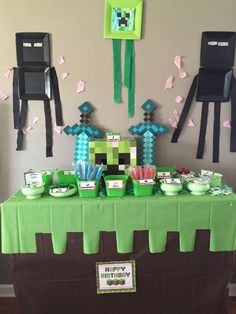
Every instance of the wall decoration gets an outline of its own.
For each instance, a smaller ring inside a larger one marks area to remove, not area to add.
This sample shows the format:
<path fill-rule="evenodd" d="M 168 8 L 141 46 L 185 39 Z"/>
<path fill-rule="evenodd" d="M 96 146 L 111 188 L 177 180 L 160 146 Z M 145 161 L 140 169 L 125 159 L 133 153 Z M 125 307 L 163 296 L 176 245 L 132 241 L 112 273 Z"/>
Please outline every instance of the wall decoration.
<path fill-rule="evenodd" d="M 182 79 L 186 78 L 188 76 L 186 72 L 182 70 L 180 70 L 179 72 L 178 70 L 179 77 Z"/>
<path fill-rule="evenodd" d="M 83 104 L 78 107 L 78 108 L 81 113 L 80 118 L 81 116 L 81 121 L 80 119 L 81 124 L 74 124 L 71 128 L 70 126 L 66 126 L 63 130 L 65 134 L 69 135 L 76 136 L 75 141 L 74 160 L 75 162 L 80 161 L 89 161 L 89 143 L 92 137 L 93 138 L 97 138 L 102 137 L 103 133 L 100 129 L 96 128 L 89 124 L 90 120 L 90 116 L 93 111 L 92 107 L 88 102 L 84 102 Z"/>
<path fill-rule="evenodd" d="M 38 116 L 34 116 L 32 120 L 33 125 L 34 124 L 37 124 L 39 122 L 40 118 Z"/>
<path fill-rule="evenodd" d="M 231 122 L 228 120 L 227 120 L 223 122 L 223 127 L 227 128 L 231 128 Z"/>
<path fill-rule="evenodd" d="M 134 115 L 135 91 L 135 84 L 134 61 L 135 57 L 134 50 L 134 40 L 138 40 L 141 38 L 142 18 L 142 8 L 143 4 L 142 0 L 129 0 L 125 1 L 117 0 L 105 0 L 104 30 L 104 38 L 110 38 L 113 42 L 113 52 L 114 74 L 114 101 L 117 103 L 121 103 L 121 41 L 122 39 L 126 40 L 125 53 L 124 80 L 124 85 L 128 90 L 128 117 L 132 117 Z"/>
<path fill-rule="evenodd" d="M 61 76 L 62 80 L 63 80 L 67 78 L 68 78 L 69 74 L 68 72 L 64 72 L 64 74 L 63 72 Z"/>
<path fill-rule="evenodd" d="M 179 104 L 183 101 L 183 97 L 179 95 L 177 97 L 176 95 L 175 102 Z"/>
<path fill-rule="evenodd" d="M 179 137 L 191 106 L 192 101 L 196 91 L 196 100 L 202 103 L 201 124 L 196 159 L 203 159 L 205 143 L 209 105 L 210 102 L 214 102 L 214 120 L 213 143 L 213 162 L 219 162 L 220 123 L 221 102 L 227 102 L 231 99 L 231 127 L 230 152 L 236 152 L 236 84 L 232 68 L 234 64 L 235 46 L 236 32 L 203 32 L 202 35 L 201 48 L 200 67 L 198 75 L 196 75 L 193 81 L 187 97 L 176 129 L 172 137 L 171 143 L 177 143 Z"/>
<path fill-rule="evenodd" d="M 173 76 L 168 76 L 165 82 L 165 90 L 168 89 L 169 89 L 173 88 L 173 84 L 174 78 Z"/>
<path fill-rule="evenodd" d="M 54 129 L 55 133 L 58 133 L 56 134 L 61 135 L 62 131 L 62 127 L 61 126 L 57 126 L 56 122 L 55 124 L 54 122 Z"/>
<path fill-rule="evenodd" d="M 76 89 L 77 94 L 79 94 L 85 91 L 85 82 L 81 80 L 77 83 L 77 91 Z"/>
<path fill-rule="evenodd" d="M 176 55 L 174 59 L 174 63 L 179 70 L 181 69 L 182 65 L 182 57 L 178 55 Z"/>
<path fill-rule="evenodd" d="M 25 125 L 27 117 L 28 105 L 28 100 L 41 100 L 44 102 L 44 106 L 46 131 L 46 156 L 49 157 L 53 156 L 52 149 L 52 124 L 50 104 L 50 99 L 54 96 L 56 120 L 58 126 L 63 126 L 62 111 L 57 75 L 54 67 L 51 68 L 50 55 L 50 42 L 48 33 L 16 33 L 17 65 L 19 66 L 14 68 L 13 77 L 13 104 L 14 124 L 14 128 L 18 129 L 17 142 L 17 146 L 16 150 L 23 150 L 23 129 Z"/>
<path fill-rule="evenodd" d="M 5 68 L 3 73 L 6 78 L 9 78 L 10 74 L 13 69 L 11 68 L 6 68 L 8 67 Z"/>
<path fill-rule="evenodd" d="M 105 140 L 93 140 L 89 142 L 89 161 L 94 164 L 104 164 L 105 175 L 120 175 L 129 174 L 129 166 L 136 166 L 137 162 L 137 145 L 135 139 L 122 139 L 120 140 L 111 141 Z"/>
<path fill-rule="evenodd" d="M 4 91 L 0 91 L 0 101 L 4 101 L 9 97 Z"/>
<path fill-rule="evenodd" d="M 156 123 L 153 123 L 153 112 L 156 108 L 156 106 L 151 100 L 147 100 L 142 106 L 142 108 L 145 112 L 144 115 L 144 119 L 145 123 L 140 123 L 136 126 L 132 126 L 129 128 L 129 132 L 133 135 L 137 134 L 141 135 L 141 165 L 144 166 L 147 164 L 151 165 L 155 165 L 156 163 L 156 136 L 158 135 L 165 134 L 168 130 L 166 126 L 160 125 Z"/>
<path fill-rule="evenodd" d="M 175 129 L 177 128 L 178 121 L 175 119 L 169 119 L 170 126 Z"/>
<path fill-rule="evenodd" d="M 61 65 L 65 63 L 65 58 L 63 56 L 59 56 L 57 61 L 59 65 L 60 64 Z"/>

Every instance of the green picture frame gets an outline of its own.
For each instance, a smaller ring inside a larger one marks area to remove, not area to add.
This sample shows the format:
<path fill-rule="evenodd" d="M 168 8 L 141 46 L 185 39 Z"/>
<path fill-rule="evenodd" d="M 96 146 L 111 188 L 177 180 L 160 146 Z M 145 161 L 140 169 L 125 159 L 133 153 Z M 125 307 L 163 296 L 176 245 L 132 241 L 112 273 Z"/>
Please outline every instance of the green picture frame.
<path fill-rule="evenodd" d="M 143 0 L 129 0 L 125 1 L 117 0 L 105 0 L 104 21 L 104 38 L 114 39 L 137 40 L 141 39 L 142 21 Z M 113 11 L 114 8 L 125 9 L 134 9 L 134 15 L 135 13 L 134 22 L 134 26 L 132 31 L 124 30 L 121 31 L 117 30 L 115 31 L 112 29 Z"/>

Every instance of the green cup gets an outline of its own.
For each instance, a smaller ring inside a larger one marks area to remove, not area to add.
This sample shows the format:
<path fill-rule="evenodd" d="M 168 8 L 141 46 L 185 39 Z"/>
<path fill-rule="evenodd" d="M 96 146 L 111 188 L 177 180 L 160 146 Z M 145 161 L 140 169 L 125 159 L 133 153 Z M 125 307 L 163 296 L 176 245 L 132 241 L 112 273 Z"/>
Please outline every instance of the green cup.
<path fill-rule="evenodd" d="M 213 187 L 220 187 L 222 184 L 222 179 L 223 175 L 219 173 L 214 173 L 212 179 L 211 177 L 210 186 Z"/>
<path fill-rule="evenodd" d="M 153 184 L 141 184 L 140 180 L 136 180 L 133 179 L 132 182 L 133 183 L 134 195 L 139 197 L 146 196 L 151 196 L 153 192 Z M 141 181 L 145 181 L 143 180 L 141 180 Z"/>
<path fill-rule="evenodd" d="M 70 172 L 73 172 L 69 170 L 58 170 L 57 173 L 58 179 L 58 183 L 63 184 L 75 184 L 76 186 L 76 178 L 74 174 Z"/>
<path fill-rule="evenodd" d="M 125 195 L 127 179 L 128 179 L 128 175 L 108 175 L 104 177 L 106 187 L 107 195 L 110 197 L 122 197 Z"/>
<path fill-rule="evenodd" d="M 77 180 L 78 192 L 79 190 L 79 196 L 82 198 L 93 198 L 97 197 L 98 191 L 99 181 L 83 181 Z"/>

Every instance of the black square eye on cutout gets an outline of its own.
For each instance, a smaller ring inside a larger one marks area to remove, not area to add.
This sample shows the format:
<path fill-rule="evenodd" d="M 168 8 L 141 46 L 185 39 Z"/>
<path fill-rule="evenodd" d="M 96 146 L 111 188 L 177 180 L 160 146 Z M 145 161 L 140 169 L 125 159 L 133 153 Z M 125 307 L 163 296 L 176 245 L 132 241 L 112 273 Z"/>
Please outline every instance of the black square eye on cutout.
<path fill-rule="evenodd" d="M 119 165 L 129 165 L 130 163 L 130 154 L 128 153 L 119 153 Z"/>
<path fill-rule="evenodd" d="M 117 17 L 121 17 L 122 16 L 120 12 L 118 12 L 117 15 Z"/>
<path fill-rule="evenodd" d="M 19 98 L 23 100 L 50 100 L 51 98 L 51 91 L 50 72 L 50 68 L 38 67 L 21 67 L 18 69 L 19 77 Z"/>
<path fill-rule="evenodd" d="M 203 32 L 201 42 L 201 50 L 200 65 L 204 67 L 233 67 L 234 63 L 235 54 L 235 50 L 236 32 Z"/>
<path fill-rule="evenodd" d="M 16 38 L 17 58 L 17 62 L 18 66 L 41 66 L 50 67 L 50 42 L 48 33 L 16 33 Z"/>
<path fill-rule="evenodd" d="M 212 102 L 220 101 L 221 102 L 228 102 L 230 98 L 230 94 L 232 79 L 233 72 L 231 68 L 221 68 L 217 69 L 207 68 L 200 68 L 198 78 L 198 83 L 196 99 L 201 102 L 205 101 Z"/>
<path fill-rule="evenodd" d="M 130 17 L 130 13 L 126 13 L 126 17 L 129 18 Z"/>
<path fill-rule="evenodd" d="M 95 162 L 96 164 L 100 164 L 107 165 L 107 158 L 106 154 L 98 153 L 96 153 L 95 156 Z"/>

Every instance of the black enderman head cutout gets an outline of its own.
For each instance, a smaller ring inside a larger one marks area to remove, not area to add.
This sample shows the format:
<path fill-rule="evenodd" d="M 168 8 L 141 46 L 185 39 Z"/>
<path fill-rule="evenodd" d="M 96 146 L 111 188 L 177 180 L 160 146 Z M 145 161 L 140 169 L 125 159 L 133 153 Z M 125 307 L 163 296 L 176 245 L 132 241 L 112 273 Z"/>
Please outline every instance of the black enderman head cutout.
<path fill-rule="evenodd" d="M 220 119 L 221 102 L 227 102 L 231 99 L 231 127 L 230 152 L 236 152 L 236 81 L 233 74 L 233 69 L 235 53 L 235 46 L 236 32 L 203 32 L 202 34 L 200 63 L 201 67 L 198 74 L 194 79 L 188 95 L 176 129 L 172 137 L 171 142 L 177 142 L 190 108 L 193 99 L 196 91 L 196 100 L 203 103 L 202 104 L 201 124 L 196 159 L 202 159 L 203 157 L 209 105 L 209 102 L 214 102 L 214 119 L 213 142 L 213 162 L 219 162 Z"/>
<path fill-rule="evenodd" d="M 28 108 L 28 100 L 40 100 L 44 101 L 44 106 L 46 126 L 46 157 L 52 157 L 52 124 L 50 104 L 50 100 L 54 95 L 56 118 L 56 122 L 58 126 L 63 126 L 61 103 L 56 72 L 54 67 L 51 68 L 50 55 L 50 39 L 48 33 L 16 33 L 16 38 L 17 60 L 18 68 L 14 68 L 13 85 L 13 101 L 14 123 L 14 128 L 18 129 L 17 144 L 16 150 L 23 150 L 23 127 L 24 129 Z M 20 99 L 22 104 L 20 109 Z"/>

